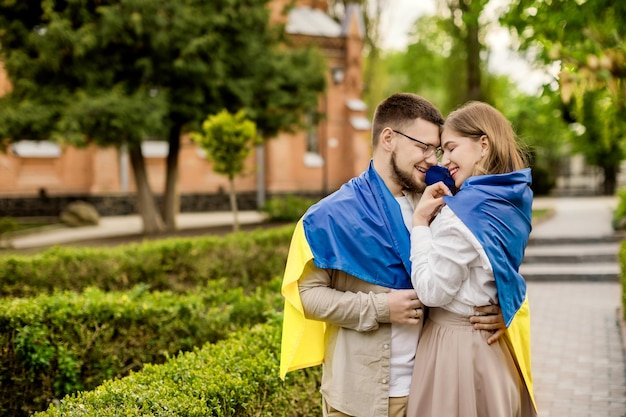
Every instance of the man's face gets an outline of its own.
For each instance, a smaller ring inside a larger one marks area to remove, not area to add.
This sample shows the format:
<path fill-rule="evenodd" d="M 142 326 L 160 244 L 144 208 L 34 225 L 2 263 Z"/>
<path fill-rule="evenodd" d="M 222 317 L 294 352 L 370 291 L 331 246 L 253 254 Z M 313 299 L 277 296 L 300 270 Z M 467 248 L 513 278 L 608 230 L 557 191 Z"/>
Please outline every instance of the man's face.
<path fill-rule="evenodd" d="M 396 145 L 390 157 L 391 172 L 393 181 L 405 191 L 422 193 L 425 187 L 425 174 L 428 168 L 438 163 L 435 153 L 428 156 L 424 144 L 432 145 L 429 150 L 433 147 L 438 147 L 440 143 L 439 132 L 439 127 L 432 123 L 419 118 L 399 133 L 394 132 Z M 407 136 L 413 138 L 413 140 L 406 137 Z"/>

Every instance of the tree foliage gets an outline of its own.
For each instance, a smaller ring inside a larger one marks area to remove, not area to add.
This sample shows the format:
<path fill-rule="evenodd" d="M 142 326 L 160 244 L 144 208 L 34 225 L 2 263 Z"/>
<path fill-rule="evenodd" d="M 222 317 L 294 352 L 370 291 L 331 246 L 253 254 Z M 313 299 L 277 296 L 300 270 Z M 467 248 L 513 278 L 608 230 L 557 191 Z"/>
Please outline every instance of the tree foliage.
<path fill-rule="evenodd" d="M 294 127 L 305 113 L 316 108 L 317 96 L 324 88 L 323 66 L 319 54 L 306 50 L 285 49 L 283 27 L 269 25 L 268 0 L 167 1 L 163 0 L 35 0 L 0 1 L 0 55 L 13 86 L 12 92 L 0 100 L 0 136 L 9 140 L 50 138 L 79 146 L 95 143 L 102 146 L 118 146 L 127 143 L 135 175 L 145 232 L 159 232 L 164 226 L 147 181 L 140 143 L 145 138 L 169 141 L 163 212 L 168 228 L 175 228 L 178 164 L 181 133 L 197 129 L 206 114 L 213 114 L 223 109 L 249 108 L 253 119 L 270 133 Z"/>
<path fill-rule="evenodd" d="M 234 178 L 243 172 L 245 159 L 250 155 L 255 144 L 261 143 L 257 135 L 255 123 L 247 119 L 245 111 L 241 110 L 235 114 L 231 114 L 226 109 L 217 114 L 209 116 L 202 124 L 202 133 L 192 132 L 192 139 L 202 147 L 206 153 L 207 157 L 213 164 L 213 171 L 228 176 L 230 187 L 230 201 L 235 220 L 233 224 L 234 231 L 239 230 L 237 202 Z"/>
<path fill-rule="evenodd" d="M 556 179 L 560 174 L 562 157 L 569 152 L 568 144 L 572 141 L 575 135 L 563 118 L 563 112 L 559 96 L 547 88 L 543 95 L 539 96 L 521 93 L 506 77 L 498 77 L 491 82 L 495 104 L 511 122 L 522 145 L 527 150 L 532 170 L 533 181 L 532 188 L 536 195 L 547 195 L 556 184 Z"/>
<path fill-rule="evenodd" d="M 415 92 L 430 99 L 446 114 L 468 100 L 492 101 L 489 95 L 487 70 L 485 36 L 487 29 L 482 23 L 486 1 L 453 0 L 439 3 L 439 13 L 432 15 L 423 15 L 414 22 L 406 51 L 389 54 L 386 63 L 391 74 L 387 92 L 402 90 Z"/>
<path fill-rule="evenodd" d="M 388 84 L 385 96 L 398 91 L 409 91 L 424 96 L 434 103 L 445 115 L 464 101 L 460 96 L 465 89 L 459 87 L 460 81 L 464 79 L 464 68 L 460 56 L 453 53 L 455 40 L 450 32 L 446 19 L 440 16 L 422 16 L 415 21 L 406 51 L 390 53 L 386 56 L 385 62 L 388 67 Z M 450 89 L 451 84 L 456 87 Z"/>
<path fill-rule="evenodd" d="M 381 80 L 385 83 L 385 95 L 398 91 L 410 91 L 427 97 L 440 108 L 443 114 L 447 114 L 465 101 L 477 98 L 491 103 L 503 112 L 512 123 L 522 142 L 527 146 L 533 170 L 533 186 L 538 194 L 547 194 L 555 184 L 561 158 L 567 150 L 566 143 L 573 134 L 563 119 L 564 111 L 557 96 L 547 94 L 543 97 L 524 94 L 505 76 L 498 76 L 487 72 L 488 47 L 484 41 L 494 22 L 486 18 L 486 1 L 470 5 L 459 1 L 439 3 L 439 13 L 419 17 L 415 22 L 405 51 L 387 53 L 383 61 L 386 77 Z M 480 69 L 480 76 L 472 82 L 469 72 Z M 476 87 L 480 88 L 480 94 L 470 92 Z M 467 47 L 468 42 L 473 43 L 473 49 Z"/>
<path fill-rule="evenodd" d="M 253 149 L 253 145 L 257 144 L 256 125 L 251 120 L 247 119 L 244 111 L 240 110 L 235 114 L 231 114 L 226 109 L 217 114 L 209 116 L 202 124 L 202 133 L 192 132 L 192 139 L 206 151 L 207 157 L 214 164 L 213 168 L 215 172 L 225 175 L 230 179 L 243 172 L 245 159 L 249 156 Z"/>
<path fill-rule="evenodd" d="M 513 0 L 502 22 L 515 30 L 521 47 L 543 64 L 556 64 L 561 69 L 558 80 L 560 94 L 566 120 L 584 125 L 585 135 L 575 145 L 578 150 L 584 153 L 589 163 L 599 165 L 604 171 L 604 194 L 614 194 L 617 174 L 623 156 L 626 137 L 626 49 L 624 42 L 626 35 L 626 27 L 623 23 L 626 16 L 626 3 L 607 0 L 577 1 L 575 6 L 571 1 L 555 0 L 548 2 L 536 0 Z"/>

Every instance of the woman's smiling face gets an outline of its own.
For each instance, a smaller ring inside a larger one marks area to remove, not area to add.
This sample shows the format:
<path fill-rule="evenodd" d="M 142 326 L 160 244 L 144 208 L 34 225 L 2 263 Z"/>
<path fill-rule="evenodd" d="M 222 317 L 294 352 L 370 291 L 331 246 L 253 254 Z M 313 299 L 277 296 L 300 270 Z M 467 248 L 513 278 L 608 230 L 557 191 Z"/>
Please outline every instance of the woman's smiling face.
<path fill-rule="evenodd" d="M 462 136 L 450 129 L 444 129 L 441 138 L 441 142 L 443 153 L 441 164 L 448 169 L 458 189 L 466 179 L 475 174 L 475 167 L 487 153 L 488 149 L 488 143 L 486 136 L 481 136 L 478 140 Z"/>

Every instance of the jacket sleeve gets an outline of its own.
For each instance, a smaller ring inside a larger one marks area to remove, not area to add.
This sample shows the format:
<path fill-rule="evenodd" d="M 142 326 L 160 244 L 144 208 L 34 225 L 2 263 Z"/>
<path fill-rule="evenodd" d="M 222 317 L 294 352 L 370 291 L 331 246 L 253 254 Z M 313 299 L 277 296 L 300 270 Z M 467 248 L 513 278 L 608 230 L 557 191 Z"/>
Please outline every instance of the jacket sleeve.
<path fill-rule="evenodd" d="M 358 331 L 369 331 L 378 329 L 380 323 L 389 323 L 389 309 L 386 293 L 388 289 L 363 282 L 341 271 L 322 269 L 316 267 L 313 262 L 309 262 L 299 282 L 299 291 L 306 318 L 325 322 L 334 325 Z"/>

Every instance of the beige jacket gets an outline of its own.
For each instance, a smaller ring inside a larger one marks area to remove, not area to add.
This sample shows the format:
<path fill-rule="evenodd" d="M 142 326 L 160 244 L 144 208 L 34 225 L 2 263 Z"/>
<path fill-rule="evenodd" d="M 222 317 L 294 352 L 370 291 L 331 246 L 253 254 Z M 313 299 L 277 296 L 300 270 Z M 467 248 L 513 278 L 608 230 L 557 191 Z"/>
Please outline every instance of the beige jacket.
<path fill-rule="evenodd" d="M 326 346 L 321 389 L 321 393 L 329 405 L 345 414 L 361 417 L 388 417 L 391 329 L 389 321 L 390 316 L 386 293 L 391 291 L 387 288 L 368 283 L 341 271 L 320 269 L 314 266 L 311 261 L 299 283 L 299 289 L 306 317 L 326 322 L 328 326 L 326 334 Z"/>
<path fill-rule="evenodd" d="M 306 318 L 327 322 L 328 327 L 326 333 L 326 345 L 321 390 L 322 395 L 330 406 L 348 415 L 360 417 L 388 417 L 391 344 L 391 328 L 389 307 L 386 294 L 391 289 L 365 282 L 342 271 L 316 268 L 311 261 L 299 281 L 299 290 Z M 405 193 L 412 207 L 416 205 L 420 195 Z M 376 248 L 372 247 L 372 256 L 376 256 Z"/>

